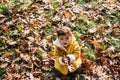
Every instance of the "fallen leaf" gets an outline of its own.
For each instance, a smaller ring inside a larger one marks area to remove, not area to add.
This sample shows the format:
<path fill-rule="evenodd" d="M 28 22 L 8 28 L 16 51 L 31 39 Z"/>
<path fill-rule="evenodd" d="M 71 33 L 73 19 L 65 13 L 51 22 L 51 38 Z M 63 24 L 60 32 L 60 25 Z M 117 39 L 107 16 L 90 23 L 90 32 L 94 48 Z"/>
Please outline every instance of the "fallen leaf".
<path fill-rule="evenodd" d="M 21 51 L 19 49 L 15 49 L 16 53 L 20 53 Z"/>
<path fill-rule="evenodd" d="M 24 0 L 18 0 L 22 3 L 24 3 Z"/>
<path fill-rule="evenodd" d="M 90 33 L 94 33 L 98 30 L 94 27 L 88 30 Z"/>
<path fill-rule="evenodd" d="M 8 27 L 4 27 L 3 29 L 6 33 L 10 33 L 10 31 Z"/>
<path fill-rule="evenodd" d="M 1 19 L 0 22 L 0 24 L 4 23 L 7 19 L 8 18 L 1 18 L 2 17 L 5 17 L 0 15 L 1 17 L 0 16 Z"/>
<path fill-rule="evenodd" d="M 93 40 L 90 40 L 93 45 L 98 47 L 98 48 L 103 50 L 103 47 L 95 40 L 91 41 Z"/>
<path fill-rule="evenodd" d="M 35 19 L 34 23 L 37 27 L 38 26 L 40 25 L 40 21 L 36 20 Z"/>
<path fill-rule="evenodd" d="M 52 24 L 49 22 L 44 22 L 46 23 L 42 24 L 42 27 L 50 26 Z"/>
<path fill-rule="evenodd" d="M 64 15 L 68 18 L 71 18 L 72 16 L 72 14 L 68 11 L 64 11 Z"/>
<path fill-rule="evenodd" d="M 102 34 L 105 33 L 105 30 L 97 30 L 97 34 L 98 33 Z"/>
<path fill-rule="evenodd" d="M 4 57 L 8 57 L 14 54 L 12 53 L 14 52 L 7 52 L 2 56 Z"/>
<path fill-rule="evenodd" d="M 111 4 L 114 4 L 115 2 L 115 0 L 109 0 L 110 5 Z"/>
<path fill-rule="evenodd" d="M 0 0 L 0 2 L 1 4 L 3 0 Z"/>
<path fill-rule="evenodd" d="M 81 60 L 85 59 L 84 55 L 82 54 L 80 54 L 80 58 Z"/>
<path fill-rule="evenodd" d="M 41 50 L 37 49 L 35 49 L 31 52 L 34 54 L 35 53 L 37 53 Z"/>
<path fill-rule="evenodd" d="M 13 19 L 12 21 L 8 22 L 6 22 L 6 24 L 8 27 L 13 25 L 19 20 L 17 19 Z"/>
<path fill-rule="evenodd" d="M 28 62 L 29 61 L 30 61 L 31 56 L 29 55 L 25 55 L 24 58 L 24 60 Z"/>
<path fill-rule="evenodd" d="M 8 64 L 9 63 L 2 63 L 2 65 L 0 65 L 0 68 L 6 68 Z"/>
<path fill-rule="evenodd" d="M 77 22 L 77 24 L 85 24 L 85 22 Z"/>
<path fill-rule="evenodd" d="M 0 47 L 0 51 L 4 49 L 4 47 Z"/>
<path fill-rule="evenodd" d="M 28 39 L 28 40 L 33 42 L 34 40 L 35 42 L 35 38 L 31 36 L 26 38 Z"/>
<path fill-rule="evenodd" d="M 103 27 L 109 26 L 106 24 L 101 24 L 98 26 Z"/>
<path fill-rule="evenodd" d="M 105 58 L 101 58 L 101 61 L 103 66 L 107 65 L 107 60 L 106 62 Z"/>
<path fill-rule="evenodd" d="M 12 45 L 16 44 L 16 41 L 9 40 L 6 42 L 10 45 Z"/>

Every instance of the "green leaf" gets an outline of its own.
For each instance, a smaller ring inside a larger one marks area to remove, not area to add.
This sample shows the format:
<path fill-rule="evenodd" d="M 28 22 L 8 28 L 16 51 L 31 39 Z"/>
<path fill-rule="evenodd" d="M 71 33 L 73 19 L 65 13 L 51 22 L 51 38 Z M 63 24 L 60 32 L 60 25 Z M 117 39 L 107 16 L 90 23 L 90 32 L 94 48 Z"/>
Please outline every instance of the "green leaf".
<path fill-rule="evenodd" d="M 86 58 L 92 60 L 92 61 L 95 60 L 95 55 L 93 54 L 89 53 L 85 55 Z"/>
<path fill-rule="evenodd" d="M 57 2 L 53 4 L 53 8 L 59 8 L 60 6 L 58 2 Z"/>
<path fill-rule="evenodd" d="M 6 71 L 4 68 L 0 68 L 0 76 L 2 76 Z"/>
<path fill-rule="evenodd" d="M 95 22 L 91 21 L 88 23 L 89 27 L 95 27 L 96 26 Z"/>
<path fill-rule="evenodd" d="M 42 57 L 42 52 L 40 51 L 38 52 L 38 56 L 41 60 L 43 56 Z"/>
<path fill-rule="evenodd" d="M 0 5 L 0 13 L 6 16 L 9 16 L 10 14 L 10 13 L 6 4 L 2 3 Z"/>

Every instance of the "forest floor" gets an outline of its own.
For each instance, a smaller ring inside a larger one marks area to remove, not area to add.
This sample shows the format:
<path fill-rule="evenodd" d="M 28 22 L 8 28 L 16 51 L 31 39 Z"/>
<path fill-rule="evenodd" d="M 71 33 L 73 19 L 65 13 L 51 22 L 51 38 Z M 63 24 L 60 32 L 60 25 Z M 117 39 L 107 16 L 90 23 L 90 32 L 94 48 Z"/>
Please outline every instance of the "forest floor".
<path fill-rule="evenodd" d="M 0 80 L 61 80 L 61 78 L 65 80 L 120 80 L 120 4 L 119 0 L 67 0 L 12 0 L 0 0 Z M 81 47 L 81 56 L 82 62 L 81 69 L 80 73 L 75 74 L 74 78 L 70 76 L 56 76 L 60 74 L 54 72 L 54 53 L 53 55 L 54 47 L 53 42 L 56 38 L 56 29 L 61 25 L 70 27 L 78 42 Z"/>

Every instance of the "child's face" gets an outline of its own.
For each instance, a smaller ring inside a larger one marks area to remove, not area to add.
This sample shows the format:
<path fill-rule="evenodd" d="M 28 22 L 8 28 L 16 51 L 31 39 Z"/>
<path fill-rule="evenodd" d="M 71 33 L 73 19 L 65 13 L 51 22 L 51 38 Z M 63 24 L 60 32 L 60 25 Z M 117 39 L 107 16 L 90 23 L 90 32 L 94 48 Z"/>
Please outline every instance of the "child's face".
<path fill-rule="evenodd" d="M 60 43 L 61 43 L 63 47 L 66 47 L 70 44 L 71 40 L 71 36 L 65 35 L 61 36 L 59 36 L 58 39 Z"/>

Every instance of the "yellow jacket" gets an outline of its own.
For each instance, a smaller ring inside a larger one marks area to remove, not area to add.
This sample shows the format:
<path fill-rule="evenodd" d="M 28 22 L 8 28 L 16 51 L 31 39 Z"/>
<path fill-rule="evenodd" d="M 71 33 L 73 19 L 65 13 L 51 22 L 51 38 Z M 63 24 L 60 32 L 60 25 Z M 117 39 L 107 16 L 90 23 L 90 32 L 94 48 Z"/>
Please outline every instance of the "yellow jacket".
<path fill-rule="evenodd" d="M 66 65 L 61 61 L 61 57 L 65 54 L 69 57 L 71 62 L 72 62 L 72 66 L 73 65 L 75 70 L 74 71 L 78 69 L 79 68 L 81 64 L 80 53 L 80 47 L 74 36 L 72 36 L 72 39 L 70 45 L 66 48 L 67 49 L 63 48 L 58 39 L 57 39 L 53 42 L 55 46 L 54 51 L 54 55 L 55 63 L 54 67 L 58 70 L 64 75 L 67 75 L 69 71 L 67 65 Z"/>

